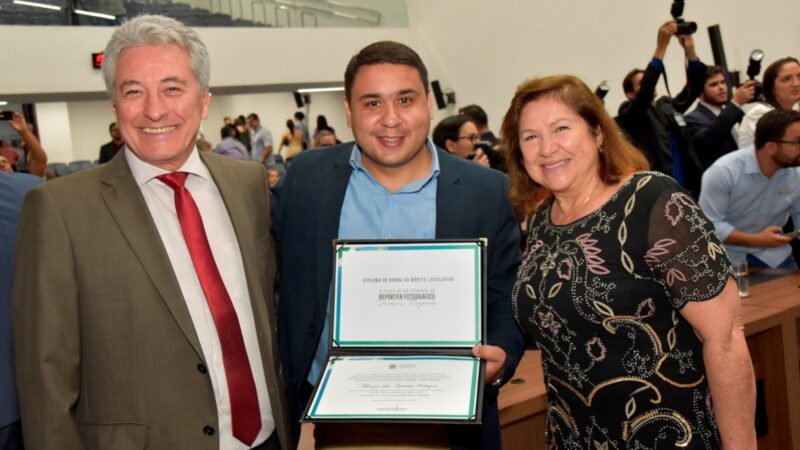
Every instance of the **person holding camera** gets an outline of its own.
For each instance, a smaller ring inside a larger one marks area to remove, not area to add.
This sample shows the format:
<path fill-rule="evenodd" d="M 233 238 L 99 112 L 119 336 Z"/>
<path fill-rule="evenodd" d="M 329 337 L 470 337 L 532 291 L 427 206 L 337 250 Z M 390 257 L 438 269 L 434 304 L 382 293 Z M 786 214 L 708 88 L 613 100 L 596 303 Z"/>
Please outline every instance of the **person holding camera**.
<path fill-rule="evenodd" d="M 454 115 L 446 118 L 439 122 L 435 128 L 432 135 L 432 139 L 435 145 L 461 158 L 470 159 L 476 163 L 488 168 L 491 167 L 489 158 L 481 148 L 475 149 L 475 143 L 480 141 L 480 136 L 476 125 L 467 115 Z"/>
<path fill-rule="evenodd" d="M 731 130 L 741 121 L 745 114 L 742 108 L 745 104 L 753 100 L 755 93 L 755 84 L 754 80 L 748 80 L 736 89 L 730 101 L 728 97 L 728 86 L 723 68 L 719 66 L 712 66 L 707 68 L 707 74 L 703 91 L 700 95 L 697 107 L 686 116 L 686 120 L 689 136 L 695 148 L 703 149 L 702 153 L 698 155 L 705 170 L 718 158 L 739 148 Z"/>
<path fill-rule="evenodd" d="M 737 129 L 737 138 L 738 148 L 744 148 L 754 143 L 754 137 L 757 123 L 766 113 L 775 109 L 791 109 L 796 110 L 800 109 L 800 61 L 793 57 L 785 57 L 774 62 L 765 70 L 763 78 L 763 92 L 764 102 L 757 104 L 748 110 Z"/>
<path fill-rule="evenodd" d="M 688 61 L 686 74 L 687 80 L 686 84 L 678 95 L 672 98 L 664 96 L 655 100 L 655 89 L 658 79 L 664 71 L 663 59 L 672 37 L 676 35 L 679 28 L 676 19 L 665 22 L 659 29 L 656 48 L 653 57 L 645 70 L 635 69 L 628 73 L 623 82 L 623 87 L 628 100 L 620 106 L 617 121 L 633 143 L 644 152 L 653 168 L 672 177 L 696 196 L 699 192 L 702 167 L 691 142 L 685 132 L 686 124 L 683 115 L 702 92 L 706 74 L 706 66 L 699 59 L 696 53 L 693 39 L 690 34 L 679 35 L 678 39 Z"/>

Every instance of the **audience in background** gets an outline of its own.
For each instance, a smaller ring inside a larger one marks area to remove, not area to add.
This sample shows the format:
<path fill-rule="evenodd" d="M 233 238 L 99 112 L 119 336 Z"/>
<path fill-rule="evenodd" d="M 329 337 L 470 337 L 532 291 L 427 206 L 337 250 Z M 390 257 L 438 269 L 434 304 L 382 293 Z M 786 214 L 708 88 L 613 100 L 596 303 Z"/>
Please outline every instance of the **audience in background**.
<path fill-rule="evenodd" d="M 16 112 L 13 112 L 13 118 L 7 123 L 19 134 L 23 141 L 23 147 L 26 153 L 27 163 L 27 169 L 29 174 L 41 177 L 45 175 L 47 160 L 47 155 L 42 147 L 33 131 L 33 127 L 25 120 L 24 116 Z"/>
<path fill-rule="evenodd" d="M 434 129 L 432 135 L 432 140 L 435 145 L 461 158 L 468 159 L 485 167 L 490 167 L 490 161 L 486 154 L 480 149 L 475 150 L 475 145 L 480 139 L 476 125 L 467 115 L 454 115 L 446 118 L 439 122 Z"/>
<path fill-rule="evenodd" d="M 261 126 L 259 117 L 256 113 L 252 113 L 247 116 L 247 123 L 252 134 L 251 156 L 253 161 L 257 161 L 269 168 L 274 167 L 276 163 L 275 155 L 273 151 L 273 141 L 271 133 L 265 128 Z M 239 131 L 241 139 L 241 134 L 248 134 L 246 129 L 243 131 Z"/>
<path fill-rule="evenodd" d="M 669 175 L 695 195 L 699 194 L 702 166 L 694 148 L 685 131 L 686 125 L 683 115 L 702 92 L 706 73 L 706 67 L 697 56 L 692 35 L 679 35 L 678 40 L 688 61 L 686 73 L 686 84 L 678 95 L 673 98 L 664 96 L 656 100 L 655 88 L 659 78 L 664 71 L 663 60 L 668 46 L 677 31 L 677 24 L 673 19 L 662 25 L 658 30 L 657 45 L 653 56 L 645 71 L 635 69 L 628 73 L 623 82 L 624 91 L 628 100 L 620 106 L 617 121 L 633 143 L 644 152 L 652 168 Z"/>
<path fill-rule="evenodd" d="M 770 64 L 764 72 L 762 85 L 764 101 L 757 104 L 747 111 L 738 128 L 737 133 L 738 148 L 744 148 L 753 144 L 756 125 L 761 116 L 774 109 L 792 109 L 797 110 L 800 106 L 800 61 L 793 57 L 784 57 Z"/>
<path fill-rule="evenodd" d="M 268 169 L 267 174 L 268 172 L 268 179 L 269 187 L 272 188 L 280 181 L 281 177 L 281 172 L 273 168 L 272 169 Z"/>
<path fill-rule="evenodd" d="M 240 160 L 250 160 L 251 158 L 243 144 L 236 139 L 237 131 L 235 127 L 230 125 L 226 125 L 221 128 L 220 134 L 222 139 L 214 149 L 214 153 Z"/>
<path fill-rule="evenodd" d="M 11 145 L 6 141 L 0 140 L 0 155 L 5 159 L 6 163 L 12 166 L 12 170 L 18 170 L 17 164 L 21 160 L 20 155 L 20 151 Z"/>
<path fill-rule="evenodd" d="M 251 143 L 253 136 L 254 132 L 250 124 L 249 117 L 247 121 L 243 115 L 239 115 L 234 121 L 234 125 L 237 130 L 237 138 L 246 148 L 253 158 L 254 160 L 258 160 L 253 156 L 253 149 Z"/>
<path fill-rule="evenodd" d="M 319 131 L 317 141 L 317 148 L 330 147 L 341 143 L 337 138 L 333 130 L 334 129 L 325 129 Z"/>
<path fill-rule="evenodd" d="M 112 122 L 109 126 L 109 133 L 112 139 L 111 141 L 101 146 L 99 153 L 98 163 L 101 164 L 108 162 L 124 147 L 125 143 L 118 126 L 116 122 Z"/>
<path fill-rule="evenodd" d="M 14 172 L 14 168 L 8 159 L 4 156 L 0 155 L 0 172 L 3 172 L 10 173 Z"/>
<path fill-rule="evenodd" d="M 770 267 L 797 268 L 797 264 L 791 254 L 790 243 L 795 237 L 783 234 L 782 228 L 790 215 L 795 225 L 800 223 L 800 112 L 784 109 L 774 109 L 761 117 L 757 123 L 754 144 L 721 157 L 705 172 L 699 202 L 701 208 L 715 226 L 718 237 L 723 241 L 729 258 L 733 261 L 747 260 L 750 267 Z"/>
<path fill-rule="evenodd" d="M 305 115 L 303 112 L 297 111 L 294 115 L 295 128 L 297 128 L 301 131 L 302 137 L 302 146 L 301 150 L 304 150 L 310 147 L 311 142 L 309 134 L 308 126 L 305 120 Z"/>
<path fill-rule="evenodd" d="M 297 123 L 290 119 L 286 121 L 287 130 L 283 134 L 279 143 L 278 154 L 280 155 L 288 162 L 292 159 L 304 149 L 303 144 L 303 138 L 302 131 L 296 127 Z M 286 148 L 285 152 L 282 150 Z"/>
<path fill-rule="evenodd" d="M 468 116 L 477 128 L 480 135 L 480 141 L 486 141 L 493 147 L 498 144 L 498 140 L 488 126 L 488 117 L 483 108 L 475 104 L 471 104 L 459 109 L 459 114 Z"/>
<path fill-rule="evenodd" d="M 689 135 L 695 149 L 700 149 L 698 156 L 704 169 L 708 168 L 716 159 L 737 149 L 737 145 L 734 135 L 734 129 L 744 116 L 743 106 L 754 98 L 755 90 L 755 82 L 750 79 L 736 89 L 730 102 L 728 98 L 729 92 L 724 70 L 719 66 L 712 66 L 707 69 L 706 80 L 696 108 L 686 116 Z"/>
<path fill-rule="evenodd" d="M 319 142 L 320 131 L 328 131 L 335 134 L 335 130 L 328 125 L 327 118 L 323 115 L 317 115 L 317 125 L 313 132 L 312 137 L 312 148 L 316 148 L 321 146 Z"/>

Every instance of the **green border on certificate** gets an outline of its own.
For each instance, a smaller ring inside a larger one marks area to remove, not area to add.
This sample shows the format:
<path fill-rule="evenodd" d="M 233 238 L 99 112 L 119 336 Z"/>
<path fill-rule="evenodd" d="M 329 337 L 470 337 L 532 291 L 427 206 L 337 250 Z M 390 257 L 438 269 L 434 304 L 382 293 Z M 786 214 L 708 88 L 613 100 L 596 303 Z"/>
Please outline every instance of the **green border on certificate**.
<path fill-rule="evenodd" d="M 472 363 L 471 371 L 472 375 L 468 410 L 463 414 L 349 414 L 318 414 L 317 410 L 323 397 L 334 366 L 339 358 L 332 358 L 329 363 L 315 396 L 313 405 L 307 416 L 312 419 L 345 419 L 349 418 L 372 419 L 394 419 L 398 418 L 411 419 L 417 418 L 422 419 L 473 419 L 476 414 L 476 396 L 479 380 L 480 360 L 476 358 L 466 357 L 434 356 L 414 357 L 405 356 L 381 357 L 346 357 L 352 361 L 365 360 L 402 361 L 437 360 L 441 361 L 454 360 L 462 360 Z"/>
<path fill-rule="evenodd" d="M 342 244 L 337 247 L 335 272 L 336 280 L 334 322 L 333 338 L 334 344 L 340 347 L 359 346 L 369 347 L 386 346 L 413 346 L 430 347 L 453 346 L 471 346 L 481 342 L 481 323 L 482 319 L 481 308 L 482 277 L 481 270 L 481 247 L 478 242 L 460 243 L 444 243 L 433 243 L 416 244 L 412 243 L 392 243 L 380 244 L 376 243 L 364 244 Z M 473 306 L 475 310 L 474 319 L 474 333 L 472 338 L 468 340 L 387 340 L 383 341 L 361 340 L 341 340 L 341 323 L 342 297 L 343 257 L 346 252 L 409 251 L 445 251 L 449 250 L 473 250 L 474 271 Z"/>

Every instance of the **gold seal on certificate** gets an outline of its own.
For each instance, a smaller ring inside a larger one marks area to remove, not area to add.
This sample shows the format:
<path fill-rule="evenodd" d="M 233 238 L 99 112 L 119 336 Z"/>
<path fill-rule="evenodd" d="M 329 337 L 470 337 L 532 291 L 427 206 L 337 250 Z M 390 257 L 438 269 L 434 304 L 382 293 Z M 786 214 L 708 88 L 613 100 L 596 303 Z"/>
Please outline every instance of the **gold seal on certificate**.
<path fill-rule="evenodd" d="M 319 422 L 331 421 L 438 422 L 480 423 L 483 392 L 483 370 L 481 361 L 471 355 L 472 346 L 484 343 L 485 277 L 485 242 L 481 240 L 426 240 L 422 241 L 336 241 L 330 321 L 330 353 L 305 413 L 304 420 Z"/>

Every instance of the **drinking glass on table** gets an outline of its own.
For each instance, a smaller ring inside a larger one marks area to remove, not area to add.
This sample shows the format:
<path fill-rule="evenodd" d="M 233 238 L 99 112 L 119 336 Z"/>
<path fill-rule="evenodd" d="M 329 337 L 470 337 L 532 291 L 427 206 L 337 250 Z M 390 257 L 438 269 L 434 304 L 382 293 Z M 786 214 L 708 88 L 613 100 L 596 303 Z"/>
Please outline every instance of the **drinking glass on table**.
<path fill-rule="evenodd" d="M 739 295 L 741 298 L 749 297 L 749 286 L 748 269 L 748 265 L 746 260 L 741 260 L 733 263 L 734 271 L 734 275 L 736 279 Z"/>

